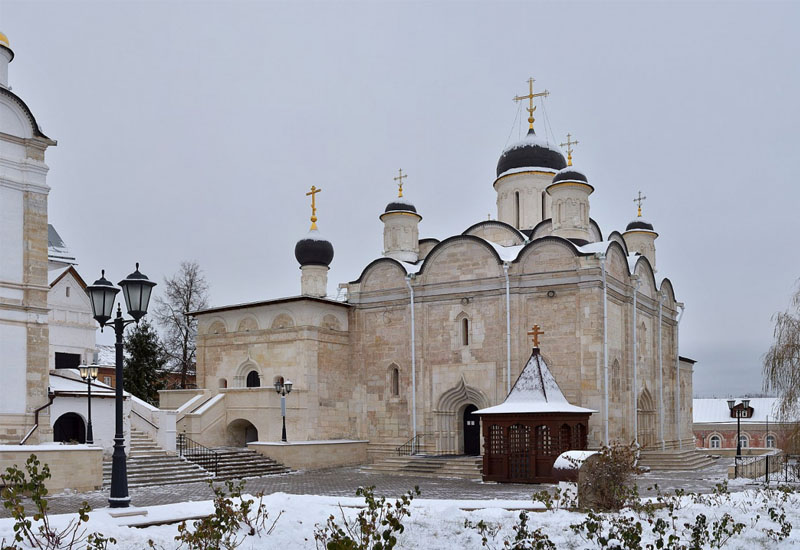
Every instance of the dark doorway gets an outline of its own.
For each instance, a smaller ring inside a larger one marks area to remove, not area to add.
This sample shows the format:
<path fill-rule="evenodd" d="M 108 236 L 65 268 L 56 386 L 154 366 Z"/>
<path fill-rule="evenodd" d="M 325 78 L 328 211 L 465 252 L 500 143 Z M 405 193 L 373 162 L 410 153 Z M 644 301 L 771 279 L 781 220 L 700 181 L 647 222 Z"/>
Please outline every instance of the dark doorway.
<path fill-rule="evenodd" d="M 464 450 L 464 454 L 475 456 L 480 455 L 480 430 L 479 417 L 473 414 L 478 408 L 471 404 L 466 406 L 463 415 Z"/>
<path fill-rule="evenodd" d="M 59 442 L 70 442 L 85 443 L 86 429 L 85 424 L 81 416 L 75 413 L 66 413 L 57 419 L 54 425 L 54 441 Z"/>

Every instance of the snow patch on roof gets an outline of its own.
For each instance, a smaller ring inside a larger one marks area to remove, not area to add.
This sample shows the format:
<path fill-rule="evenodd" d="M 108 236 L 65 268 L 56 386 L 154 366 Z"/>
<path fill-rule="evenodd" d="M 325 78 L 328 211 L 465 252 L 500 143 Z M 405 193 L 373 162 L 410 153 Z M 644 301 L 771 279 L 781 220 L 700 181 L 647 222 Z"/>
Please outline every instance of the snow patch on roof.
<path fill-rule="evenodd" d="M 519 148 L 533 146 L 537 146 L 551 150 L 563 156 L 563 152 L 556 143 L 552 143 L 545 137 L 541 137 L 536 134 L 531 132 L 532 133 L 527 133 L 523 139 L 508 146 L 503 152 L 504 153 Z M 553 171 L 552 169 L 548 169 L 548 171 Z"/>
<path fill-rule="evenodd" d="M 731 417 L 726 398 L 701 398 L 693 400 L 693 423 L 736 423 L 736 419 Z M 778 414 L 778 398 L 750 398 L 750 405 L 753 409 L 753 417 L 741 420 L 742 424 L 749 423 L 765 423 L 768 415 L 770 422 L 777 422 Z M 742 398 L 734 398 L 737 404 L 741 403 Z"/>
<path fill-rule="evenodd" d="M 48 224 L 48 259 L 53 260 L 61 261 L 74 264 L 76 259 L 71 253 L 62 238 L 51 224 Z"/>
<path fill-rule="evenodd" d="M 70 268 L 70 266 L 65 266 L 48 271 L 48 283 L 50 286 Z"/>
<path fill-rule="evenodd" d="M 520 173 L 536 171 L 552 173 L 556 173 L 553 168 L 545 167 L 519 167 L 517 168 L 512 168 L 503 172 L 497 176 L 497 179 L 509 175 Z"/>
<path fill-rule="evenodd" d="M 493 247 L 500 257 L 504 262 L 511 262 L 515 260 L 518 256 L 520 252 L 525 246 L 524 244 L 520 245 L 503 246 L 488 240 L 484 239 L 489 244 Z"/>
<path fill-rule="evenodd" d="M 328 241 L 318 229 L 311 229 L 304 237 L 298 240 L 298 242 L 305 240 L 320 241 Z"/>
<path fill-rule="evenodd" d="M 541 413 L 548 412 L 581 413 L 594 413 L 594 410 L 571 405 L 561 391 L 556 381 L 538 350 L 534 350 L 529 360 L 503 404 L 476 411 L 475 414 Z"/>
<path fill-rule="evenodd" d="M 96 347 L 96 353 L 95 364 L 103 366 L 116 366 L 116 352 L 115 345 L 108 345 L 98 344 Z"/>

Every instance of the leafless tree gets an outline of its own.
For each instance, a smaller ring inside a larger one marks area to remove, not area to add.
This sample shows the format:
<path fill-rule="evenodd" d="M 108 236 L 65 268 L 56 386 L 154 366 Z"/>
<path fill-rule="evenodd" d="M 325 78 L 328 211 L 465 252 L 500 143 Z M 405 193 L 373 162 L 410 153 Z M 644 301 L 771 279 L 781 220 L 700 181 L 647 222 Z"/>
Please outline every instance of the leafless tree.
<path fill-rule="evenodd" d="M 800 283 L 792 298 L 789 306 L 785 312 L 777 313 L 773 318 L 775 322 L 774 335 L 774 341 L 764 358 L 763 370 L 764 386 L 765 391 L 771 391 L 777 393 L 779 400 L 778 421 L 795 424 L 800 412 Z M 796 439 L 796 433 L 790 439 Z"/>
<path fill-rule="evenodd" d="M 156 298 L 155 316 L 163 331 L 163 344 L 169 360 L 169 365 L 174 372 L 179 371 L 181 375 L 181 388 L 186 388 L 188 374 L 195 368 L 196 351 L 197 319 L 185 313 L 208 307 L 208 285 L 197 262 L 193 261 L 183 261 L 177 273 L 170 278 L 165 278 L 163 294 Z"/>

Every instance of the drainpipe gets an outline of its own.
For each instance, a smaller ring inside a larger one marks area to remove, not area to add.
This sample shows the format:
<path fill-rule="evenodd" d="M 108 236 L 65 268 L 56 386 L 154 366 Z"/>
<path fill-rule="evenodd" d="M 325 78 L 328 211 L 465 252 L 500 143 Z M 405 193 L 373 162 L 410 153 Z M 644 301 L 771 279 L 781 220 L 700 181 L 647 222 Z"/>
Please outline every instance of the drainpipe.
<path fill-rule="evenodd" d="M 417 425 L 416 418 L 416 376 L 415 353 L 415 312 L 414 291 L 411 282 L 414 276 L 413 274 L 408 274 L 405 280 L 410 292 L 411 328 L 411 350 L 412 394 L 412 454 L 415 454 L 416 450 Z"/>
<path fill-rule="evenodd" d="M 608 413 L 609 403 L 608 380 L 608 355 L 607 350 L 608 346 L 607 331 L 607 298 L 606 259 L 605 253 L 598 253 L 597 256 L 600 260 L 602 274 L 603 296 L 603 345 L 604 391 L 604 444 L 609 446 L 609 420 Z"/>
<path fill-rule="evenodd" d="M 681 423 L 680 404 L 681 400 L 680 383 L 680 369 L 679 346 L 679 326 L 685 310 L 684 303 L 679 303 L 677 304 L 681 311 L 677 321 L 675 332 L 676 373 L 676 432 L 680 449 L 682 449 L 681 432 Z"/>
<path fill-rule="evenodd" d="M 641 281 L 639 277 L 634 274 L 633 307 L 633 377 L 634 425 L 634 442 L 637 450 L 639 446 L 638 435 L 638 386 L 637 381 L 638 359 L 637 320 L 637 307 L 638 291 L 640 287 Z"/>
<path fill-rule="evenodd" d="M 510 315 L 510 295 L 509 274 L 508 276 L 509 266 L 508 262 L 504 262 L 503 267 L 505 279 L 506 291 L 506 316 L 507 328 L 506 332 L 507 356 L 507 396 L 510 392 L 511 388 L 511 338 Z"/>
<path fill-rule="evenodd" d="M 665 450 L 664 425 L 663 383 L 663 363 L 662 340 L 662 322 L 664 294 L 659 292 L 658 327 L 658 357 L 659 379 L 659 395 L 660 407 L 659 411 L 660 425 L 660 435 L 662 451 Z"/>

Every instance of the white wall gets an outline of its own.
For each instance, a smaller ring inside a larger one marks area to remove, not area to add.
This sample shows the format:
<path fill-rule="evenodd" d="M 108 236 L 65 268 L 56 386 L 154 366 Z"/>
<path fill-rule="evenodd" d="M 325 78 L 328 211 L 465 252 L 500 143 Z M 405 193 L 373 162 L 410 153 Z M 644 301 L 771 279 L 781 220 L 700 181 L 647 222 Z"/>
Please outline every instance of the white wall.
<path fill-rule="evenodd" d="M 50 337 L 49 362 L 50 369 L 55 368 L 55 352 L 74 353 L 80 355 L 88 364 L 92 362 L 95 349 L 97 325 L 91 315 L 91 305 L 85 291 L 72 273 L 68 272 L 51 288 L 48 294 Z M 66 295 L 69 287 L 69 296 Z"/>
<path fill-rule="evenodd" d="M 106 455 L 111 454 L 113 447 L 113 439 L 115 431 L 115 400 L 110 397 L 99 398 L 93 395 L 92 402 L 92 414 L 93 434 L 95 445 L 102 446 Z M 68 412 L 74 412 L 81 416 L 86 424 L 87 420 L 87 396 L 57 396 L 50 408 L 50 422 L 53 427 L 59 417 Z M 130 414 L 130 400 L 126 398 L 123 406 L 124 420 L 124 430 L 126 441 L 126 454 L 129 454 Z"/>
<path fill-rule="evenodd" d="M 27 353 L 27 337 L 25 325 L 19 325 L 3 324 L 0 320 L 0 380 L 2 380 L 2 398 L 0 398 L 0 413 L 14 413 L 19 414 L 25 412 L 26 392 L 26 379 L 24 375 L 26 369 Z"/>

